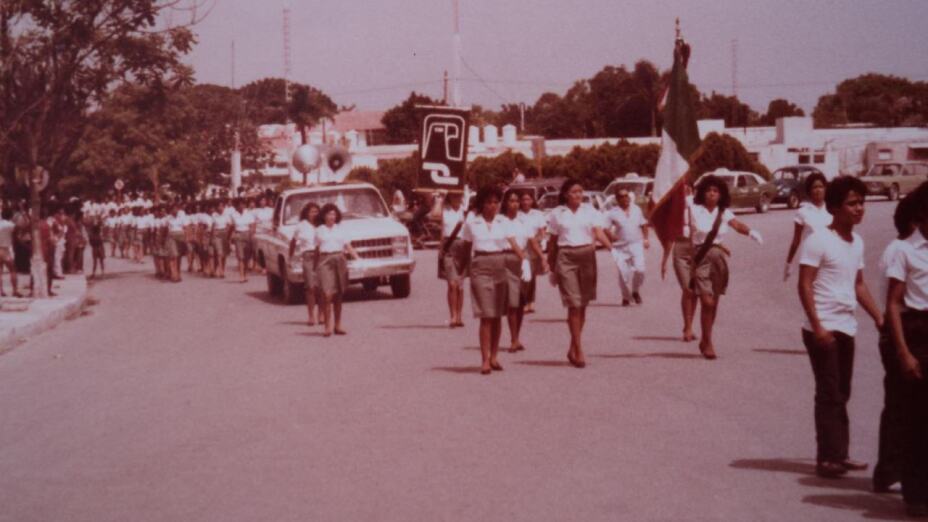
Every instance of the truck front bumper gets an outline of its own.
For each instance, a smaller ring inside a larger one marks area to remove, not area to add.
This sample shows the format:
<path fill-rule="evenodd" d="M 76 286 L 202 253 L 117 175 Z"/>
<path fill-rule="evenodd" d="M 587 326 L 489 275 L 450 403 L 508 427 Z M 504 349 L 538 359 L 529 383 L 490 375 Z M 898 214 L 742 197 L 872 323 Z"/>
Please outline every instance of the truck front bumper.
<path fill-rule="evenodd" d="M 385 259 L 374 259 L 348 260 L 348 273 L 349 281 L 353 283 L 366 279 L 387 277 L 399 275 L 411 274 L 414 269 L 416 262 L 409 258 L 387 258 Z M 293 283 L 303 282 L 302 263 L 298 262 L 292 262 L 288 268 L 288 279 Z"/>

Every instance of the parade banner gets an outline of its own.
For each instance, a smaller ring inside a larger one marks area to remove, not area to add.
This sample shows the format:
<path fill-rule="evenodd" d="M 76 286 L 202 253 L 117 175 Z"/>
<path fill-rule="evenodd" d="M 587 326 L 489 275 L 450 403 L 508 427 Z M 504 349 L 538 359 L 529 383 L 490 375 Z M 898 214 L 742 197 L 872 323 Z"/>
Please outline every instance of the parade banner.
<path fill-rule="evenodd" d="M 665 249 L 683 233 L 684 219 L 686 209 L 685 178 L 689 168 L 688 160 L 699 146 L 700 142 L 693 103 L 691 99 L 686 68 L 691 48 L 678 35 L 675 46 L 673 66 L 662 110 L 663 121 L 661 151 L 655 172 L 654 187 L 652 193 L 652 206 L 649 221 Z"/>
<path fill-rule="evenodd" d="M 463 192 L 465 184 L 469 116 L 470 110 L 440 106 L 420 106 L 421 122 L 419 149 L 419 168 L 417 180 L 417 190 L 428 191 L 444 190 L 450 192 Z"/>

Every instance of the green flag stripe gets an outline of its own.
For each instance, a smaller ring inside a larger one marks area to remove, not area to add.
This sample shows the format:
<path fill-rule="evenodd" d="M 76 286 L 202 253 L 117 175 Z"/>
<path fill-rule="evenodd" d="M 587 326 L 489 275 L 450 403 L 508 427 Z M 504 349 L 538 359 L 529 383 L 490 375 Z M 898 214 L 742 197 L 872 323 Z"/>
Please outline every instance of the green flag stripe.
<path fill-rule="evenodd" d="M 674 141 L 678 151 L 684 159 L 688 160 L 698 147 L 700 143 L 695 114 L 695 109 L 689 86 L 687 71 L 682 59 L 682 52 L 675 52 L 674 62 L 670 77 L 670 82 L 666 102 L 663 111 L 663 126 L 667 133 Z"/>

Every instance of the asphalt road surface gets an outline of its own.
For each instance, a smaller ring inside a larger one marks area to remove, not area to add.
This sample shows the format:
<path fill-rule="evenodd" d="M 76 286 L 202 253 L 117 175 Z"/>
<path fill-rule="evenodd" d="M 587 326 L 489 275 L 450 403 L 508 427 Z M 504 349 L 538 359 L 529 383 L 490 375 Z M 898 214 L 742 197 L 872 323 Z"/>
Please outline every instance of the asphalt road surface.
<path fill-rule="evenodd" d="M 573 520 L 833 520 L 903 518 L 900 496 L 870 494 L 870 473 L 854 473 L 839 481 L 814 476 L 813 377 L 800 337 L 802 315 L 793 280 L 782 283 L 782 268 L 792 228 L 793 211 L 775 210 L 768 214 L 740 216 L 766 237 L 762 247 L 741 236 L 730 237 L 732 280 L 717 323 L 716 362 L 701 359 L 696 344 L 679 342 L 678 284 L 658 278 L 659 248 L 649 250 L 643 307 L 620 308 L 616 272 L 607 253 L 600 251 L 599 300 L 590 308 L 585 336 L 588 365 L 583 371 L 566 365 L 568 334 L 556 290 L 540 280 L 538 312 L 527 317 L 523 339 L 527 351 L 500 355 L 505 372 L 480 376 L 476 321 L 449 331 L 443 286 L 435 277 L 435 251 L 418 251 L 411 298 L 402 300 L 354 291 L 345 310 L 347 336 L 323 339 L 320 327 L 306 327 L 304 306 L 284 306 L 268 300 L 262 276 L 243 283 L 209 280 L 194 276 L 179 284 L 159 283 L 145 266 L 110 260 L 111 275 L 90 289 L 98 303 L 84 314 L 0 357 L 0 521 L 44 521 Z M 883 378 L 873 325 L 862 315 L 850 412 L 853 457 L 875 463 Z M 860 230 L 867 244 L 867 279 L 875 289 L 877 258 L 892 236 L 891 203 L 873 201 Z"/>

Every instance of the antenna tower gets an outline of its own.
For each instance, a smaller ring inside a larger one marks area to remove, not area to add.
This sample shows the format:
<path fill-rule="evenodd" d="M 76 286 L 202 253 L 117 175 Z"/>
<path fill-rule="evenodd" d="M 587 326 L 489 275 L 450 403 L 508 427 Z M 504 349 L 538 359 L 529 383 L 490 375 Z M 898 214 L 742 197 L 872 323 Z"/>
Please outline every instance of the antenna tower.
<path fill-rule="evenodd" d="M 738 40 L 734 38 L 731 42 L 732 64 L 731 78 L 731 82 L 732 96 L 737 97 L 738 91 L 737 69 L 738 53 Z"/>
<path fill-rule="evenodd" d="M 284 77 L 285 101 L 289 104 L 289 83 L 291 71 L 291 55 L 290 32 L 290 10 L 289 6 L 285 6 L 283 10 L 283 55 Z"/>

